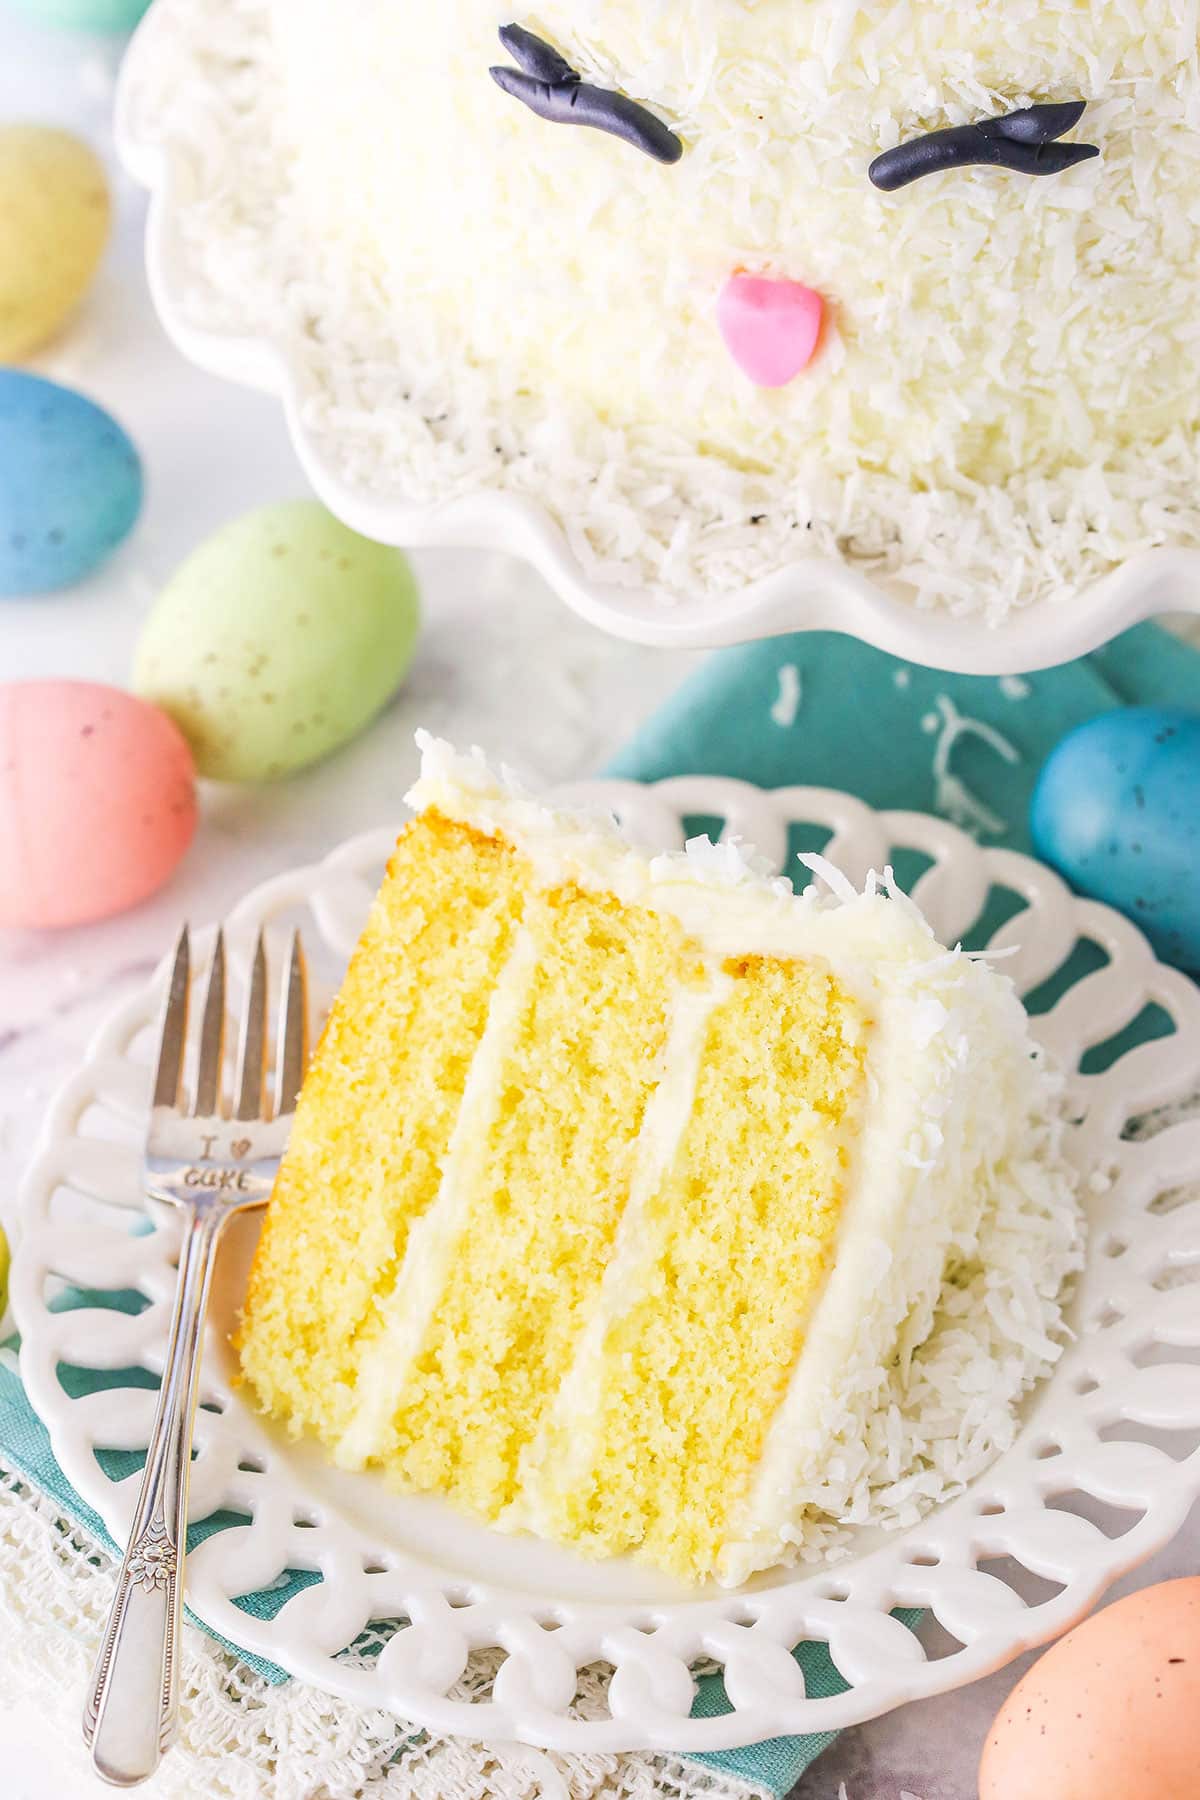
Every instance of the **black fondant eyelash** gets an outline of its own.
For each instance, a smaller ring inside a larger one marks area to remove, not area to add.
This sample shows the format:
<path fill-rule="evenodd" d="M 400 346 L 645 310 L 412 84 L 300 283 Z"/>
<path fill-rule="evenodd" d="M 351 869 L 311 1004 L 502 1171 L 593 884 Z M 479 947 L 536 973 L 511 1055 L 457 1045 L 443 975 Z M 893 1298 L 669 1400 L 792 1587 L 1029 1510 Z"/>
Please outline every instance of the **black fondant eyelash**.
<path fill-rule="evenodd" d="M 936 131 L 897 146 L 874 159 L 868 171 L 872 183 L 884 191 L 894 191 L 926 175 L 945 170 L 974 165 L 996 166 L 1035 176 L 1054 175 L 1101 154 L 1097 146 L 1089 144 L 1060 144 L 1054 141 L 1078 123 L 1086 108 L 1085 101 L 1040 104 L 969 125 Z"/>
<path fill-rule="evenodd" d="M 489 71 L 499 87 L 548 121 L 593 127 L 619 137 L 664 164 L 676 163 L 684 153 L 681 140 L 647 108 L 623 95 L 583 82 L 580 76 L 551 45 L 514 23 L 503 27 L 498 34 L 502 45 L 520 67 L 494 66 Z"/>

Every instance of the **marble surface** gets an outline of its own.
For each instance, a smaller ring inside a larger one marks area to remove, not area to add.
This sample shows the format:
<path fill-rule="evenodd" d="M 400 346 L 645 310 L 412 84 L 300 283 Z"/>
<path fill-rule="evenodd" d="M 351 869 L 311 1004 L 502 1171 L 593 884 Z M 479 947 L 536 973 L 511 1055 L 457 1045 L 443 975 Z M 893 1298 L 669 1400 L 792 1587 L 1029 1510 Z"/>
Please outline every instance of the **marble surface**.
<path fill-rule="evenodd" d="M 427 620 L 415 666 L 403 693 L 367 735 L 322 766 L 283 785 L 261 790 L 205 788 L 199 839 L 174 881 L 148 906 L 95 928 L 46 937 L 0 932 L 0 1219 L 15 1232 L 14 1192 L 46 1102 L 108 1009 L 147 974 L 186 917 L 199 923 L 218 916 L 259 879 L 322 855 L 353 832 L 394 820 L 415 765 L 411 734 L 418 724 L 485 747 L 541 782 L 593 773 L 697 660 L 692 653 L 648 651 L 606 639 L 568 613 L 530 572 L 505 558 L 461 553 L 417 557 Z M 242 509 L 305 490 L 275 405 L 190 370 L 165 341 L 152 313 L 141 269 L 142 198 L 114 169 L 119 218 L 115 245 L 83 317 L 39 367 L 97 397 L 124 421 L 147 458 L 148 509 L 134 538 L 97 578 L 66 596 L 0 607 L 0 677 L 73 676 L 125 683 L 139 626 L 160 583 L 206 532 Z M 971 1800 L 985 1729 L 1020 1669 L 1010 1669 L 962 1693 L 922 1704 L 844 1735 L 796 1790 L 803 1800 L 864 1800 Z M 49 34 L 6 12 L 0 14 L 0 119 L 48 119 L 80 129 L 112 162 L 107 126 L 116 56 L 113 46 Z M 9 1800 L 43 1800 L 51 1774 L 56 1800 L 85 1800 L 106 1792 L 65 1748 L 52 1771 L 43 1730 L 0 1706 L 0 1734 Z M 1134 1581 L 1194 1572 L 1200 1564 L 1200 1522 L 1191 1528 Z"/>

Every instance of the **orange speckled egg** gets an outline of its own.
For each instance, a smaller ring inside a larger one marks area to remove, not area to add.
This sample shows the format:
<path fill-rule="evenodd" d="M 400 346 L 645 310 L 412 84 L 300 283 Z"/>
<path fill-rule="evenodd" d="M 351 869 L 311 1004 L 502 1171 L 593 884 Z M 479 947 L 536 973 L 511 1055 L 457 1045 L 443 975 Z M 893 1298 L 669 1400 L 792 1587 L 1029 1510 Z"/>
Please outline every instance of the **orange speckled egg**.
<path fill-rule="evenodd" d="M 1200 1795 L 1200 1577 L 1165 1582 L 1133 1594 L 1096 1613 L 1049 1650 L 1020 1681 L 997 1716 L 986 1742 L 980 1769 L 979 1800 L 1194 1800 Z"/>
<path fill-rule="evenodd" d="M 97 921 L 138 903 L 163 884 L 179 863 L 196 829 L 194 760 L 178 728 L 158 709 L 119 690 L 95 683 L 55 680 L 0 684 L 0 928 L 55 928 Z"/>

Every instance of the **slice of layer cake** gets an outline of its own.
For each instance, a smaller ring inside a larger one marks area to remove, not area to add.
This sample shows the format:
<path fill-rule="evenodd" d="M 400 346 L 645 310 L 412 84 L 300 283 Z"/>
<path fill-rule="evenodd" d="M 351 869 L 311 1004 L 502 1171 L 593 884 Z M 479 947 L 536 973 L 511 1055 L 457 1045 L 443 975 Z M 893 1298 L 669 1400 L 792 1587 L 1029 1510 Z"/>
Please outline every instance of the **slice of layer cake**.
<path fill-rule="evenodd" d="M 873 891 L 822 900 L 756 874 L 732 846 L 646 860 L 605 823 L 555 813 L 428 739 L 413 823 L 405 830 L 309 1072 L 252 1275 L 241 1340 L 242 1365 L 264 1408 L 323 1441 L 343 1466 L 380 1465 L 402 1490 L 436 1492 L 504 1530 L 527 1529 L 601 1557 L 629 1551 L 684 1578 L 734 1581 L 820 1541 L 831 1518 L 903 1515 L 905 1480 L 933 1498 L 1003 1441 L 1015 1395 L 1053 1359 L 1057 1294 L 1073 1255 L 1076 1215 L 1052 1120 L 1053 1093 L 1009 984 L 981 962 L 941 950 L 910 902 Z M 921 1419 L 899 1425 L 906 1390 L 922 1391 L 918 1348 L 958 1333 L 974 1283 L 982 1310 L 1016 1309 L 1002 1359 L 971 1392 L 923 1394 Z M 996 1221 L 1027 1250 L 991 1295 L 980 1243 Z"/>

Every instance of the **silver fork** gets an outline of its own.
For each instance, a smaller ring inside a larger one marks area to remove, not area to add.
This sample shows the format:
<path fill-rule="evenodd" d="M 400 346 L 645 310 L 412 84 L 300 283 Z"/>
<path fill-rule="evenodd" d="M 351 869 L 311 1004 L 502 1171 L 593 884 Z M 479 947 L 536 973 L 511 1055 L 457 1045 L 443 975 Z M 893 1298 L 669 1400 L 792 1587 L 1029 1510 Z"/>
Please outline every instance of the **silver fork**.
<path fill-rule="evenodd" d="M 274 1109 L 267 1102 L 267 966 L 263 935 L 259 934 L 242 1021 L 231 1117 L 223 1116 L 222 1093 L 226 1020 L 224 940 L 218 932 L 203 1007 L 193 1105 L 187 1105 L 183 1077 L 191 981 L 191 950 L 186 927 L 178 943 L 165 1009 L 145 1157 L 147 1197 L 182 1209 L 185 1215 L 176 1291 L 163 1376 L 139 1497 L 114 1597 L 88 1691 L 82 1728 L 98 1775 L 115 1786 L 135 1786 L 153 1773 L 176 1728 L 191 1449 L 205 1317 L 218 1244 L 232 1215 L 267 1202 L 287 1134 L 308 1052 L 308 1016 L 305 964 L 299 933 L 294 936 L 279 1021 Z"/>

